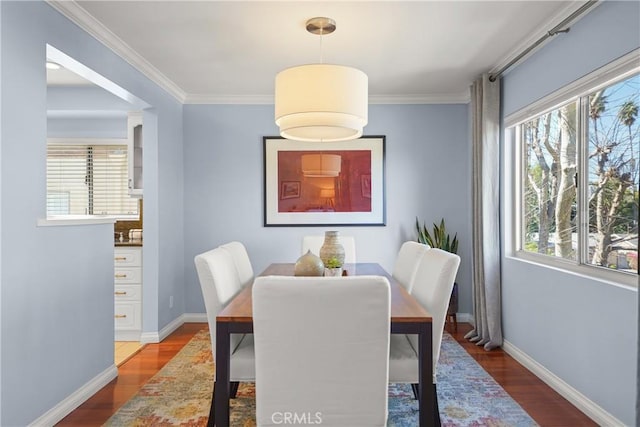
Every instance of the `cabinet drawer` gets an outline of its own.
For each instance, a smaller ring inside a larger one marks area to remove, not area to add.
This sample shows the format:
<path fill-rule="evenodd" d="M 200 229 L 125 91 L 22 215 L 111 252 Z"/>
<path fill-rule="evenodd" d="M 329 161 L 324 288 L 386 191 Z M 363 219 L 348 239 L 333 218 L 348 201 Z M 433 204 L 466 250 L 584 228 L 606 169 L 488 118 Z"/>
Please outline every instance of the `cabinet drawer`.
<path fill-rule="evenodd" d="M 114 318 L 116 330 L 129 329 L 141 329 L 141 306 L 140 302 L 116 302 L 115 307 Z"/>
<path fill-rule="evenodd" d="M 114 280 L 115 284 L 131 284 L 135 283 L 140 284 L 141 282 L 141 267 L 133 267 L 129 268 L 121 267 L 116 267 L 114 270 Z"/>
<path fill-rule="evenodd" d="M 117 267 L 122 266 L 127 267 L 131 267 L 135 266 L 140 267 L 142 259 L 141 252 L 141 248 L 115 248 L 114 253 L 114 265 Z"/>
<path fill-rule="evenodd" d="M 141 301 L 141 285 L 115 285 L 114 295 L 116 304 L 122 301 Z"/>

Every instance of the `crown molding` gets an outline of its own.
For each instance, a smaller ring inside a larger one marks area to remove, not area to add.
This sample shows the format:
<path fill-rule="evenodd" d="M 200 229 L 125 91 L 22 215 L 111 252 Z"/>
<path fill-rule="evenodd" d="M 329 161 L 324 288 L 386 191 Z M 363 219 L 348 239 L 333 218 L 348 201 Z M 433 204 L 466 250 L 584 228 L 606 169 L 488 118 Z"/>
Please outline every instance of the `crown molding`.
<path fill-rule="evenodd" d="M 566 6 L 559 11 L 544 24 L 540 26 L 538 30 L 533 32 L 525 39 L 517 45 L 495 65 L 491 69 L 487 74 L 493 74 L 504 67 L 526 49 L 548 33 L 552 29 L 561 23 L 565 19 L 585 4 L 587 0 L 581 1 L 572 1 Z M 530 52 L 523 58 L 502 73 L 503 75 L 508 73 L 510 69 L 518 66 L 521 62 L 525 60 L 555 37 L 550 37 Z M 574 19 L 568 26 L 572 25 L 597 8 L 603 1 L 599 1 L 587 11 Z"/>
<path fill-rule="evenodd" d="M 247 104 L 259 105 L 274 104 L 274 95 L 219 95 L 197 94 L 187 94 L 185 99 L 184 104 Z"/>
<path fill-rule="evenodd" d="M 274 103 L 274 95 L 226 95 L 188 94 L 145 59 L 126 43 L 91 15 L 74 0 L 45 0 L 50 6 L 62 14 L 112 51 L 183 104 L 232 104 L 261 105 Z M 462 104 L 469 103 L 470 95 L 466 90 L 464 93 L 458 93 L 434 95 L 369 95 L 369 104 Z"/>
<path fill-rule="evenodd" d="M 123 59 L 159 86 L 180 102 L 184 103 L 186 96 L 185 92 L 171 80 L 168 78 L 121 39 L 107 28 L 73 0 L 45 0 L 50 6 L 59 12 Z"/>
<path fill-rule="evenodd" d="M 470 102 L 470 94 L 468 92 L 453 94 L 427 95 L 369 95 L 369 105 L 382 104 L 466 104 Z M 220 96 L 201 94 L 187 94 L 183 104 L 219 104 L 244 105 L 274 105 L 274 95 L 236 95 Z"/>
<path fill-rule="evenodd" d="M 468 91 L 458 93 L 452 93 L 433 95 L 369 95 L 369 104 L 466 104 L 470 102 L 470 92 Z"/>

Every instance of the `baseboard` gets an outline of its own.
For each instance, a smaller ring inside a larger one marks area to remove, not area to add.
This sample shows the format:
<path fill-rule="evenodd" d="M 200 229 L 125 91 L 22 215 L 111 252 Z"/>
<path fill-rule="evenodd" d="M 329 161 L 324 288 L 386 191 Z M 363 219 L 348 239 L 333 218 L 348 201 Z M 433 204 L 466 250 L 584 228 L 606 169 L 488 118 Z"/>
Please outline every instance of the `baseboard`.
<path fill-rule="evenodd" d="M 73 393 L 68 397 L 52 408 L 29 425 L 33 427 L 47 425 L 54 425 L 91 397 L 111 381 L 118 376 L 117 366 L 113 365 L 107 369 Z M 184 314 L 175 319 L 158 332 L 147 332 L 137 335 L 141 343 L 156 343 L 160 342 L 185 323 L 198 323 L 202 322 L 207 323 L 207 317 L 205 313 L 192 313 L 190 314 Z"/>
<path fill-rule="evenodd" d="M 115 341 L 137 341 L 135 342 L 141 341 L 141 337 L 142 335 L 140 330 L 116 330 L 115 333 Z"/>
<path fill-rule="evenodd" d="M 140 341 L 143 343 L 159 343 L 167 337 L 173 332 L 181 326 L 185 321 L 183 320 L 184 314 L 175 319 L 163 328 L 158 332 L 145 332 L 141 334 Z"/>
<path fill-rule="evenodd" d="M 460 323 L 469 323 L 473 325 L 474 321 L 473 317 L 471 313 L 456 313 L 457 321 Z"/>
<path fill-rule="evenodd" d="M 207 323 L 208 321 L 206 313 L 185 313 L 182 317 L 184 321 L 184 323 Z"/>
<path fill-rule="evenodd" d="M 162 340 L 160 340 L 160 336 L 158 332 L 145 332 L 141 334 L 140 338 L 140 342 L 144 344 L 151 343 L 158 343 Z"/>
<path fill-rule="evenodd" d="M 146 332 L 141 334 L 140 341 L 143 343 L 157 343 L 162 341 L 183 324 L 186 323 L 207 323 L 207 317 L 206 313 L 186 313 L 175 319 L 158 332 Z"/>
<path fill-rule="evenodd" d="M 157 343 L 163 340 L 183 324 L 186 323 L 207 323 L 208 321 L 206 313 L 185 313 L 172 321 L 159 332 L 145 332 L 140 335 L 140 342 L 145 343 Z M 463 323 L 465 322 L 473 324 L 473 316 L 469 313 L 457 313 L 457 321 Z"/>
<path fill-rule="evenodd" d="M 599 425 L 613 427 L 623 427 L 626 425 L 608 412 L 550 371 L 538 362 L 505 339 L 502 348 L 506 353 L 512 357 L 566 399 L 586 415 Z"/>
<path fill-rule="evenodd" d="M 28 426 L 53 426 L 91 397 L 111 381 L 117 377 L 118 373 L 116 366 L 112 365 L 104 371 L 74 392 L 66 398 L 30 424 Z"/>

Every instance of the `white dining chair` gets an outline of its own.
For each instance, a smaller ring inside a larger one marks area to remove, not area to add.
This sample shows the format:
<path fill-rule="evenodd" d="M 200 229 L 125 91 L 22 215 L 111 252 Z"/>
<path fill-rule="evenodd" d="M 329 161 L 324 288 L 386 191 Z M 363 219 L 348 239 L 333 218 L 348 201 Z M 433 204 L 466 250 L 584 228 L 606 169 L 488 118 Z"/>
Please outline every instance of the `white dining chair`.
<path fill-rule="evenodd" d="M 392 277 L 411 294 L 412 291 L 418 266 L 423 254 L 431 247 L 431 246 L 413 241 L 407 241 L 402 244 L 397 256 L 392 273 Z"/>
<path fill-rule="evenodd" d="M 319 256 L 320 249 L 324 242 L 325 237 L 322 235 L 309 235 L 303 237 L 302 248 L 302 255 L 306 254 L 309 249 L 312 253 Z M 345 251 L 345 263 L 350 264 L 356 264 L 356 251 L 355 238 L 352 236 L 340 236 L 339 240 Z"/>
<path fill-rule="evenodd" d="M 258 426 L 270 426 L 282 424 L 283 411 L 298 417 L 311 417 L 304 423 L 344 427 L 367 426 L 385 426 L 387 418 L 388 372 L 388 359 L 390 328 L 390 285 L 386 278 L 377 276 L 325 277 L 299 277 L 266 276 L 256 278 L 253 287 L 253 317 L 256 357 L 256 410 Z"/>
<path fill-rule="evenodd" d="M 245 246 L 241 242 L 235 241 L 227 243 L 219 246 L 227 250 L 231 253 L 235 266 L 237 270 L 240 282 L 242 287 L 246 286 L 252 283 L 254 279 L 254 273 L 250 259 Z"/>
<path fill-rule="evenodd" d="M 219 247 L 196 256 L 194 260 L 204 300 L 209 328 L 214 364 L 216 360 L 216 316 L 242 288 L 233 258 L 229 250 Z M 255 378 L 255 363 L 253 334 L 232 334 L 230 348 L 233 349 L 230 359 L 231 367 L 230 371 L 231 397 L 235 397 L 240 382 L 253 382 Z"/>
<path fill-rule="evenodd" d="M 433 411 L 437 426 L 440 422 L 436 392 L 437 364 L 439 356 L 447 310 L 454 282 L 460 262 L 460 256 L 436 248 L 432 248 L 424 252 L 418 266 L 412 294 L 417 300 L 432 316 L 432 338 L 434 405 Z M 411 383 L 417 399 L 418 391 L 419 373 L 417 359 L 418 339 L 417 335 L 394 335 L 390 345 L 389 364 L 389 383 Z"/>

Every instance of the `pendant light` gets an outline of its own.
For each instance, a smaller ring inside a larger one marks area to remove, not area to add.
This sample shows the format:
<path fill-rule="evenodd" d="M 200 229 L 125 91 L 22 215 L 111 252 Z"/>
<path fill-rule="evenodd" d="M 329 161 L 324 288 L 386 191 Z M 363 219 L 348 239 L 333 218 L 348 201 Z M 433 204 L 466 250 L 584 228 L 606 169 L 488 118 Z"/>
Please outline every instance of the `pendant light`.
<path fill-rule="evenodd" d="M 340 65 L 324 64 L 321 57 L 321 63 L 297 66 L 286 69 L 277 74 L 275 81 L 275 122 L 279 127 L 281 136 L 288 139 L 315 142 L 332 142 L 356 139 L 363 135 L 363 127 L 368 123 L 368 76 L 358 69 Z M 318 16 L 307 21 L 306 28 L 308 32 L 322 36 L 333 32 L 336 28 L 335 20 Z"/>
<path fill-rule="evenodd" d="M 319 154 L 307 154 L 301 156 L 301 167 L 303 174 L 303 176 L 313 178 L 320 178 L 337 177 L 341 171 L 341 156 L 339 155 L 318 153 Z"/>

